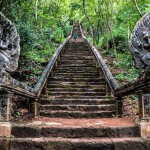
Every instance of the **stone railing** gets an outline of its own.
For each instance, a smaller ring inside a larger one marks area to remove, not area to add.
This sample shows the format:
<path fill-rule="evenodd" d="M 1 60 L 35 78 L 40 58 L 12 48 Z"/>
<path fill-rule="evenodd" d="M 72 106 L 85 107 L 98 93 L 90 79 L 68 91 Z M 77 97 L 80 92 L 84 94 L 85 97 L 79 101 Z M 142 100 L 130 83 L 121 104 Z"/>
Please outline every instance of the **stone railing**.
<path fill-rule="evenodd" d="M 107 81 L 106 86 L 106 95 L 110 96 L 111 94 L 114 95 L 116 102 L 116 115 L 118 116 L 122 116 L 122 104 L 123 106 L 122 101 L 122 97 L 120 95 L 116 96 L 115 95 L 115 90 L 120 87 L 119 86 L 116 81 L 109 69 L 105 63 L 105 62 L 101 55 L 94 45 L 90 42 L 88 40 L 83 34 L 82 29 L 80 24 L 79 22 L 80 30 L 80 31 L 82 35 L 82 37 L 87 44 L 92 53 L 95 57 L 97 61 L 100 72 L 100 77 L 103 78 L 103 76 L 106 80 Z"/>

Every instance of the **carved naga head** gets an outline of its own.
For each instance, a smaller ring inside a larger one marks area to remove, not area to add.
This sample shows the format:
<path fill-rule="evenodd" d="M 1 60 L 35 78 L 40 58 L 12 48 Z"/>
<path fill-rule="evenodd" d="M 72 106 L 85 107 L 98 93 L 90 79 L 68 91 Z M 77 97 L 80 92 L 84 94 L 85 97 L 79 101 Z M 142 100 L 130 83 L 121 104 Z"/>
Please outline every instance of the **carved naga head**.
<path fill-rule="evenodd" d="M 3 69 L 9 72 L 12 72 L 16 70 L 18 66 L 18 61 L 20 53 L 20 38 L 14 25 L 0 12 L 0 67 L 1 71 Z"/>
<path fill-rule="evenodd" d="M 145 14 L 137 23 L 134 29 L 130 43 L 130 50 L 134 59 L 135 64 L 136 68 L 141 69 L 143 68 L 149 72 L 150 72 L 150 12 L 146 14 Z"/>

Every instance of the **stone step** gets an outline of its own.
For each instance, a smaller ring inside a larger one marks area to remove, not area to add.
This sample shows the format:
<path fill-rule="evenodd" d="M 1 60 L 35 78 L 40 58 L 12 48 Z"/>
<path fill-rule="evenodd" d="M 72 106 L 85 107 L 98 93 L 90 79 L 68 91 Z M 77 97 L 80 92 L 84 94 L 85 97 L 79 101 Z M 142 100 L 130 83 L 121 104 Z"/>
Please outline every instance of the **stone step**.
<path fill-rule="evenodd" d="M 56 63 L 59 65 L 60 64 L 85 64 L 90 65 L 97 64 L 93 61 L 89 60 L 60 60 Z"/>
<path fill-rule="evenodd" d="M 40 110 L 40 116 L 42 116 L 54 118 L 109 118 L 115 115 L 115 111 L 94 111 L 90 112 L 80 111 L 52 111 Z"/>
<path fill-rule="evenodd" d="M 89 51 L 88 46 L 86 45 L 79 45 L 75 43 L 71 45 L 67 45 L 66 48 L 67 51 L 68 49 L 71 50 L 76 48 L 78 51 L 81 51 L 81 49 L 84 51 Z"/>
<path fill-rule="evenodd" d="M 91 75 L 93 74 L 89 75 L 81 74 L 76 74 L 62 73 L 63 74 L 59 73 L 54 73 L 50 75 L 52 76 L 50 77 L 55 77 L 64 79 L 65 78 L 80 78 L 81 79 L 88 78 L 93 79 L 98 78 L 101 76 L 99 74 L 95 75 L 97 74 L 93 75 L 95 74 Z"/>
<path fill-rule="evenodd" d="M 95 59 L 86 59 L 88 60 L 84 59 L 77 59 L 79 58 L 73 59 L 63 59 L 65 58 L 59 60 L 58 59 L 57 64 L 85 64 L 89 65 L 89 66 L 94 64 L 95 66 L 96 64 L 96 63 Z"/>
<path fill-rule="evenodd" d="M 61 54 L 61 58 L 64 57 L 65 58 L 69 58 L 67 57 L 72 58 L 73 56 L 73 58 L 85 60 L 90 58 L 90 59 L 95 57 L 93 56 L 89 53 L 88 55 L 80 54 L 79 55 L 75 53 L 71 52 L 73 53 L 68 54 L 67 52 L 65 55 L 65 52 L 62 56 Z"/>
<path fill-rule="evenodd" d="M 63 64 L 58 63 L 57 66 L 57 68 L 65 67 L 63 68 L 70 67 L 95 67 L 97 66 L 93 63 L 87 64 L 70 64 L 66 63 L 68 64 L 63 63 Z"/>
<path fill-rule="evenodd" d="M 75 70 L 66 70 L 65 68 L 59 69 L 61 68 L 56 68 L 52 71 L 54 71 L 54 73 L 61 73 L 59 74 L 64 73 L 68 74 L 67 73 L 73 74 L 77 74 L 75 73 L 80 74 L 92 74 L 90 73 L 95 74 L 99 74 L 99 69 L 93 70 L 80 70 L 82 69 L 78 70 L 77 69 Z"/>
<path fill-rule="evenodd" d="M 55 73 L 57 71 L 66 73 L 67 72 L 78 72 L 76 73 L 80 72 L 87 73 L 88 72 L 89 73 L 93 72 L 93 73 L 101 71 L 98 69 L 100 68 L 92 67 L 72 67 L 64 68 L 60 67 L 62 68 L 56 68 L 55 66 L 54 71 Z"/>
<path fill-rule="evenodd" d="M 105 96 L 106 95 L 105 91 L 97 92 L 80 92 L 68 91 L 70 92 L 66 91 L 58 91 L 60 92 L 56 91 L 47 91 L 48 95 L 54 96 L 58 95 L 56 96 L 60 95 L 58 96 Z"/>
<path fill-rule="evenodd" d="M 98 85 L 100 84 L 96 85 L 81 85 L 83 84 L 75 85 L 67 83 L 63 83 L 61 84 L 47 84 L 47 88 L 49 91 L 49 88 L 55 88 L 57 85 L 57 88 L 67 88 L 65 89 L 70 88 L 82 88 L 95 89 L 102 89 L 106 88 L 106 85 L 104 84 Z"/>
<path fill-rule="evenodd" d="M 105 85 L 105 81 L 95 82 L 87 82 L 77 81 L 79 82 L 75 81 L 77 82 L 69 81 L 48 81 L 47 84 L 47 86 L 54 85 L 59 85 L 57 86 L 62 85 L 72 85 L 76 86 L 80 85 L 85 86 L 94 86 L 103 85 L 104 86 Z"/>
<path fill-rule="evenodd" d="M 76 49 L 66 49 L 63 51 L 63 55 L 62 53 L 61 56 L 66 55 L 74 55 L 81 56 L 79 55 L 85 56 L 90 55 L 88 56 L 92 56 L 92 55 L 91 51 L 87 50 L 79 49 L 80 50 Z"/>
<path fill-rule="evenodd" d="M 64 52 L 61 56 L 67 55 L 71 55 L 72 56 L 73 55 L 78 57 L 79 56 L 92 56 L 90 52 L 91 51 L 83 52 L 78 52 L 75 50 L 73 51 L 71 51 L 67 50 L 69 51 L 64 51 Z M 75 51 L 77 52 L 73 52 Z"/>
<path fill-rule="evenodd" d="M 78 43 L 80 42 L 74 43 L 76 42 L 70 42 L 72 43 L 68 43 L 66 47 L 67 48 L 75 48 L 73 47 L 77 46 L 79 50 L 81 48 L 87 49 L 88 47 L 88 45 L 86 43 L 82 42 Z"/>
<path fill-rule="evenodd" d="M 64 54 L 61 56 L 61 59 L 68 60 L 93 60 L 94 56 L 90 55 L 92 56 L 88 56 L 80 55 L 82 56 L 77 56 L 74 54 L 70 55 Z"/>
<path fill-rule="evenodd" d="M 101 85 L 99 84 L 105 85 L 106 82 L 104 80 L 98 81 L 93 81 L 85 82 L 87 81 L 74 80 L 74 81 L 71 79 L 66 78 L 66 79 L 55 80 L 53 81 L 54 80 L 49 80 L 47 83 L 47 85 L 55 84 L 66 85 L 78 85 L 76 86 L 80 85 L 85 86 L 83 85 L 87 86 L 86 85 L 88 86 L 95 85 Z M 81 80 L 85 78 L 80 78 Z"/>
<path fill-rule="evenodd" d="M 92 70 L 97 70 L 95 69 L 99 70 L 99 67 L 96 67 L 96 65 L 91 66 L 93 65 L 86 65 L 88 66 L 82 65 L 84 66 L 80 65 L 77 64 L 76 66 L 72 65 L 73 66 L 67 65 L 69 66 L 65 66 L 61 65 L 63 66 L 59 65 L 60 66 L 56 65 L 58 66 L 54 68 L 55 70 L 55 68 L 60 69 L 68 70 L 72 69 L 73 70 L 78 70 L 76 69 L 81 70 L 85 70 L 83 71 L 91 69 Z"/>
<path fill-rule="evenodd" d="M 91 53 L 91 50 L 88 49 L 88 47 L 84 47 L 80 46 L 81 47 L 77 46 L 73 46 L 75 47 L 66 47 L 66 50 L 65 48 L 63 52 L 66 52 L 67 55 L 68 51 L 70 53 L 71 52 L 75 54 L 76 53 L 82 53 L 83 54 L 89 52 Z"/>
<path fill-rule="evenodd" d="M 73 105 L 67 104 L 69 105 L 42 105 L 40 106 L 40 110 L 44 111 L 43 110 L 55 111 L 59 110 L 57 111 L 83 111 L 87 112 L 88 110 L 88 112 L 97 111 L 112 111 L 114 110 L 115 112 L 115 105 L 113 104 L 97 105 L 80 105 L 82 104 L 78 105 Z"/>
<path fill-rule="evenodd" d="M 98 78 L 101 76 L 98 74 L 86 74 L 88 75 L 84 74 L 76 74 L 62 73 L 54 73 L 50 75 L 52 76 L 50 77 L 64 78 L 81 78 L 79 79 L 84 78 L 88 78 L 93 79 Z"/>
<path fill-rule="evenodd" d="M 98 78 L 101 76 L 99 75 L 91 75 L 77 74 L 64 74 L 60 75 L 62 74 L 53 73 L 52 75 L 51 73 L 51 77 L 55 77 L 66 78 L 81 78 L 79 79 L 85 78 L 89 78 L 93 79 Z"/>
<path fill-rule="evenodd" d="M 74 42 L 74 40 L 71 41 L 72 42 L 67 44 L 67 49 L 69 47 L 71 48 L 71 47 L 74 47 L 77 46 L 81 48 L 85 48 L 86 49 L 88 48 L 88 45 L 85 43 L 83 41 L 81 42 L 81 39 L 80 42 L 79 41 L 78 42 Z M 80 42 L 81 42 L 81 43 Z"/>
<path fill-rule="evenodd" d="M 45 98 L 49 99 L 50 100 L 59 99 L 57 98 L 62 99 L 81 99 L 85 100 L 92 99 L 108 99 L 113 100 L 115 99 L 111 96 L 91 96 L 87 95 L 89 96 L 85 95 L 86 96 L 81 95 L 75 96 L 77 95 L 68 96 L 64 95 L 66 96 L 54 95 L 56 96 L 46 95 L 43 94 L 42 97 Z"/>
<path fill-rule="evenodd" d="M 87 78 L 70 78 L 72 77 L 68 78 L 54 77 L 49 77 L 48 80 L 48 84 L 50 80 L 51 83 L 51 81 L 55 82 L 53 81 L 60 81 L 73 82 L 95 82 L 100 83 L 101 82 L 105 82 L 104 78 L 93 78 L 95 79 Z"/>
<path fill-rule="evenodd" d="M 12 128 L 12 136 L 15 138 L 34 138 L 47 137 L 51 137 L 72 138 L 99 138 L 118 138 L 129 137 L 127 138 L 135 137 L 139 137 L 140 135 L 139 127 L 135 126 L 123 127 L 100 127 L 68 127 L 70 126 L 63 127 L 59 122 L 57 126 L 53 125 L 52 127 L 52 124 L 56 124 L 56 122 L 44 122 L 44 123 L 39 126 L 36 125 L 36 123 L 34 127 L 33 125 L 35 124 L 29 125 L 13 125 Z M 48 125 L 51 124 L 51 126 Z M 32 131 L 32 135 L 31 133 Z"/>
<path fill-rule="evenodd" d="M 106 88 L 105 87 L 103 88 L 98 89 L 100 88 L 76 88 L 64 87 L 60 87 L 62 88 L 57 87 L 57 85 L 53 88 L 47 88 L 47 92 L 70 92 L 68 93 L 73 92 L 91 92 L 89 93 L 94 92 L 106 92 Z"/>
<path fill-rule="evenodd" d="M 149 150 L 150 144 L 149 142 L 141 138 L 94 138 L 96 139 L 90 138 L 71 138 L 73 139 L 67 138 L 17 138 L 13 139 L 13 137 L 9 146 L 11 150 L 54 150 Z M 1 141 L 4 141 L 4 139 L 1 139 Z"/>
<path fill-rule="evenodd" d="M 83 54 L 88 52 L 89 53 L 90 52 L 91 53 L 90 49 L 89 51 L 88 48 L 84 48 L 80 47 L 82 48 L 77 48 L 67 47 L 64 51 L 64 52 L 69 53 L 75 53 L 73 54 L 78 53 L 82 53 Z"/>
<path fill-rule="evenodd" d="M 59 105 L 64 104 L 64 105 L 67 104 L 75 104 L 73 105 L 77 104 L 76 105 L 80 104 L 89 105 L 94 105 L 109 104 L 115 104 L 115 101 L 114 100 L 104 99 L 72 99 L 74 98 L 70 99 L 72 98 L 68 99 L 70 98 L 58 99 L 60 98 L 54 99 L 43 98 L 40 100 L 40 104 L 45 105 L 47 104 L 52 105 L 56 105 L 61 104 Z"/>
<path fill-rule="evenodd" d="M 69 75 L 67 74 L 72 75 L 80 75 L 84 76 L 82 75 L 87 76 L 99 76 L 100 73 L 98 71 L 96 72 L 90 72 L 92 73 L 86 72 L 74 72 L 76 71 L 72 72 L 68 73 L 69 72 L 65 73 L 67 72 L 61 72 L 61 73 L 54 71 L 53 74 L 56 75 Z"/>

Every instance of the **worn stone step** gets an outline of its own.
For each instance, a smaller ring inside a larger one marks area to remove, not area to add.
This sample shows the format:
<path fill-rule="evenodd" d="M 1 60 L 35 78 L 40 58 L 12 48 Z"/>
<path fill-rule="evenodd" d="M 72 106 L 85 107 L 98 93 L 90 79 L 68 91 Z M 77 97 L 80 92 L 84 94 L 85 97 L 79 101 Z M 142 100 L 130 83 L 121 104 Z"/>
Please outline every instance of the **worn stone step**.
<path fill-rule="evenodd" d="M 87 78 L 99 78 L 100 76 L 100 74 L 98 73 L 92 73 L 94 74 L 90 73 L 77 73 L 79 72 L 75 73 L 70 73 L 66 72 L 68 73 L 64 72 L 62 73 L 52 72 L 54 73 L 50 75 L 53 75 L 55 77 L 62 77 L 71 78 L 69 77 L 78 78 L 84 78 L 82 77 Z"/>
<path fill-rule="evenodd" d="M 47 82 L 47 86 L 54 85 L 65 85 L 63 86 L 67 85 L 65 86 L 69 85 L 76 86 L 80 85 L 85 86 L 94 86 L 103 85 L 104 86 L 105 85 L 105 81 L 95 82 L 89 82 L 75 81 L 77 82 L 69 81 L 61 81 L 57 80 L 59 81 L 49 81 Z"/>
<path fill-rule="evenodd" d="M 59 70 L 59 69 L 62 70 L 76 70 L 79 71 L 77 70 L 81 71 L 79 70 L 83 71 L 82 70 L 86 71 L 84 70 L 89 71 L 99 71 L 99 67 L 93 66 L 92 67 L 88 66 L 84 67 L 86 66 L 82 66 L 78 67 L 71 67 L 65 68 L 61 67 L 59 68 L 55 67 L 54 70 L 56 69 Z"/>
<path fill-rule="evenodd" d="M 60 88 L 67 88 L 65 89 L 72 88 L 82 88 L 95 89 L 103 89 L 107 87 L 105 86 L 107 85 L 103 84 L 98 85 L 100 84 L 96 85 L 87 85 L 89 84 L 85 85 L 79 84 L 80 85 L 75 85 L 68 83 L 64 83 L 60 84 L 47 84 L 46 87 L 47 85 L 47 90 L 49 90 L 49 88 L 57 88 L 55 87 Z"/>
<path fill-rule="evenodd" d="M 54 96 L 58 95 L 63 96 L 105 96 L 106 95 L 105 91 L 97 92 L 79 92 L 69 91 L 71 92 L 65 91 L 58 91 L 60 92 L 56 91 L 47 91 L 48 95 Z"/>
<path fill-rule="evenodd" d="M 58 73 L 54 72 L 54 73 L 50 75 L 53 77 L 60 77 L 65 78 L 63 77 L 68 78 L 72 77 L 75 78 L 99 78 L 100 76 L 100 74 L 98 73 L 92 73 L 94 74 L 86 73 L 88 74 L 84 73 L 65 73 L 67 72 L 63 73 Z"/>
<path fill-rule="evenodd" d="M 88 46 L 84 41 L 76 42 L 72 41 L 69 43 L 67 43 L 67 47 L 72 47 L 76 46 L 86 48 L 88 48 Z"/>
<path fill-rule="evenodd" d="M 87 48 L 75 46 L 73 47 L 68 47 L 62 52 L 66 52 L 66 54 L 71 53 L 71 54 L 74 53 L 72 54 L 78 53 L 82 53 L 82 54 L 86 53 L 90 53 L 90 55 L 92 51 Z"/>
<path fill-rule="evenodd" d="M 66 48 L 64 51 L 64 53 L 67 53 L 65 54 L 70 53 L 72 54 L 73 52 L 74 54 L 77 53 L 83 53 L 81 54 L 87 53 L 91 53 L 90 49 L 89 51 L 88 48 L 79 48 L 81 49 L 77 48 Z"/>
<path fill-rule="evenodd" d="M 98 78 L 101 76 L 99 75 L 86 75 L 82 74 L 84 75 L 80 74 L 64 74 L 60 75 L 62 74 L 53 73 L 52 75 L 51 73 L 51 77 L 55 77 L 68 78 L 81 78 L 79 79 L 84 78 L 89 78 L 93 79 Z"/>
<path fill-rule="evenodd" d="M 82 75 L 87 76 L 98 76 L 101 74 L 98 72 L 92 72 L 94 73 L 90 72 L 92 73 L 86 72 L 72 72 L 68 73 L 70 72 L 65 73 L 67 72 L 62 72 L 60 73 L 55 71 L 54 70 L 53 75 L 76 75 L 80 76 L 78 75 L 84 76 Z"/>
<path fill-rule="evenodd" d="M 114 100 L 114 97 L 110 96 L 94 96 L 84 95 L 86 96 L 81 95 L 75 96 L 77 95 L 68 96 L 64 95 L 66 96 L 60 95 L 54 95 L 56 96 L 47 95 L 43 94 L 42 97 L 45 98 L 46 98 L 50 100 L 59 99 L 57 98 L 62 99 L 87 99 L 85 100 L 90 99 L 107 99 Z"/>
<path fill-rule="evenodd" d="M 101 71 L 98 69 L 100 68 L 90 67 L 72 67 L 64 68 L 60 67 L 62 68 L 56 68 L 56 66 L 53 70 L 55 71 L 53 72 L 64 72 L 62 73 L 75 72 L 73 73 L 78 72 L 76 73 L 80 72 L 87 73 L 88 72 L 89 73 L 93 72 L 93 73 Z"/>
<path fill-rule="evenodd" d="M 58 68 L 63 67 L 95 67 L 97 66 L 93 63 L 89 64 L 58 64 L 57 66 Z"/>
<path fill-rule="evenodd" d="M 88 48 L 88 46 L 76 45 L 72 45 L 74 46 L 66 46 L 66 49 L 64 50 L 70 50 L 68 51 L 74 50 L 81 51 L 85 52 L 83 51 L 90 51 Z"/>
<path fill-rule="evenodd" d="M 86 63 L 93 63 L 97 61 L 94 59 L 76 59 L 78 58 L 72 59 L 62 59 L 62 58 L 58 60 L 58 63 L 72 63 L 70 64 L 77 63 L 81 64 Z M 83 56 L 85 56 L 84 53 Z M 62 56 L 63 56 L 63 55 L 62 54 Z"/>
<path fill-rule="evenodd" d="M 67 49 L 64 51 L 63 52 L 61 55 L 61 56 L 66 55 L 70 55 L 68 56 L 72 55 L 71 56 L 73 55 L 80 56 L 92 56 L 92 53 L 88 50 L 83 50 L 79 49 L 81 50 L 75 49 Z"/>
<path fill-rule="evenodd" d="M 99 74 L 100 70 L 99 72 L 99 69 L 91 70 L 81 70 L 79 67 L 80 70 L 75 69 L 74 71 L 73 69 L 69 70 L 64 68 L 60 69 L 61 68 L 56 68 L 52 71 L 54 71 L 54 73 L 61 73 L 59 74 L 64 73 L 68 74 L 67 73 L 73 74 L 77 74 L 75 73 L 80 74 L 92 74 L 90 73 L 95 74 Z"/>
<path fill-rule="evenodd" d="M 93 127 L 75 127 L 65 126 L 67 127 L 58 124 L 56 127 L 54 124 L 52 127 L 48 125 L 51 122 L 43 122 L 43 124 L 37 125 L 33 123 L 32 125 L 13 125 L 12 128 L 12 136 L 15 138 L 31 138 L 50 137 L 54 137 L 73 138 L 99 138 L 105 137 L 110 138 L 122 138 L 129 137 L 127 138 L 135 137 L 139 137 L 140 135 L 139 127 L 135 126 L 131 126 L 125 127 L 126 126 L 120 127 L 119 128 L 116 124 L 116 127 Z"/>
<path fill-rule="evenodd" d="M 23 138 L 17 138 L 13 139 L 9 139 L 11 140 L 10 146 L 9 146 L 11 150 L 21 150 L 20 147 L 23 150 L 149 150 L 150 144 L 149 142 L 141 138 L 94 138 L 96 139 L 90 138 L 72 138 L 74 139 L 66 138 Z M 3 139 L 2 139 L 3 141 L 5 140 Z"/>
<path fill-rule="evenodd" d="M 98 83 L 106 81 L 103 79 L 105 78 L 93 78 L 95 79 L 87 78 L 70 78 L 72 77 L 68 78 L 54 77 L 49 77 L 48 79 L 48 83 L 50 81 L 54 81 L 52 82 L 57 81 L 61 81 L 74 82 L 98 82 Z"/>
<path fill-rule="evenodd" d="M 84 48 L 87 49 L 88 47 L 88 45 L 86 43 L 82 42 L 76 42 L 72 41 L 72 42 L 67 44 L 67 49 L 68 47 L 71 48 L 76 47 L 76 46 L 80 48 Z"/>
<path fill-rule="evenodd" d="M 88 52 L 78 52 L 75 50 L 73 50 L 77 52 L 69 51 L 65 51 L 61 56 L 67 55 L 71 55 L 72 56 L 73 55 L 78 57 L 79 56 L 92 56 L 90 52 L 86 51 Z"/>
<path fill-rule="evenodd" d="M 75 64 L 73 65 L 77 64 L 84 65 L 82 64 L 86 65 L 85 64 L 90 66 L 91 65 L 95 65 L 97 64 L 93 61 L 89 60 L 60 60 L 56 63 L 59 65 L 64 64 L 71 64 L 71 65 Z"/>
<path fill-rule="evenodd" d="M 71 43 L 70 43 L 65 47 L 67 48 L 71 48 L 78 47 L 79 50 L 81 48 L 88 49 L 88 45 L 87 44 L 83 42 L 82 44 L 82 42 L 80 43 L 76 42 L 78 43 L 73 42 Z"/>
<path fill-rule="evenodd" d="M 93 60 L 94 56 L 93 55 L 89 53 L 90 54 L 85 55 L 83 54 L 79 54 L 79 55 L 75 53 L 71 53 L 69 54 L 67 53 L 63 53 L 65 54 L 61 55 L 61 58 L 66 58 L 67 60 L 68 56 L 70 58 L 74 58 L 78 59 L 87 60 L 92 58 Z"/>
<path fill-rule="evenodd" d="M 49 111 L 41 110 L 40 112 L 40 116 L 50 117 L 59 118 L 108 118 L 113 116 L 114 114 L 115 116 L 115 111 L 94 111 L 90 112 L 80 111 Z"/>
<path fill-rule="evenodd" d="M 90 55 L 92 56 L 86 56 L 80 55 L 82 56 L 77 56 L 74 54 L 70 55 L 64 54 L 61 56 L 61 59 L 68 60 L 93 60 L 94 56 Z"/>
<path fill-rule="evenodd" d="M 54 111 L 58 110 L 65 111 L 90 111 L 88 112 L 95 111 L 111 111 L 115 110 L 115 108 L 116 106 L 112 104 L 98 105 L 82 105 L 84 104 L 80 105 L 82 104 L 78 105 L 73 105 L 67 104 L 69 105 L 42 105 L 40 106 L 40 110 L 45 110 Z"/>
<path fill-rule="evenodd" d="M 103 88 L 98 89 L 100 88 L 77 88 L 63 87 L 60 88 L 56 86 L 55 88 L 47 88 L 47 92 L 91 92 L 89 93 L 94 92 L 106 92 L 106 88 L 105 87 Z"/>
<path fill-rule="evenodd" d="M 76 85 L 74 86 L 78 85 L 76 86 L 80 85 L 84 86 L 88 85 L 86 86 L 97 85 L 101 85 L 99 84 L 104 85 L 105 85 L 105 81 L 104 80 L 98 81 L 93 81 L 85 82 L 87 81 L 74 80 L 74 81 L 71 79 L 65 78 L 67 79 L 60 79 L 56 80 L 52 81 L 54 80 L 49 80 L 47 83 L 47 85 L 55 84 L 56 86 L 56 84 L 65 85 Z M 86 78 L 80 78 L 81 80 Z"/>
<path fill-rule="evenodd" d="M 56 98 L 57 99 L 53 98 L 55 99 L 42 98 L 40 101 L 40 104 L 44 105 L 47 104 L 51 105 L 54 104 L 52 105 L 65 104 L 74 104 L 78 105 L 79 104 L 90 105 L 94 105 L 109 104 L 115 104 L 115 101 L 114 100 L 104 99 L 77 99 L 69 98 L 71 99 L 67 98 L 62 99 Z"/>

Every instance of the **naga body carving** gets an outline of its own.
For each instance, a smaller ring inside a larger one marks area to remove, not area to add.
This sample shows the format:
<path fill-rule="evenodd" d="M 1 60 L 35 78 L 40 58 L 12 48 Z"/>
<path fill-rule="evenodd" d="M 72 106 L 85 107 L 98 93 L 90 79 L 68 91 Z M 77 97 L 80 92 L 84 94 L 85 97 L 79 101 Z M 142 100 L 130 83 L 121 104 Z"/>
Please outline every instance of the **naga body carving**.
<path fill-rule="evenodd" d="M 150 12 L 146 14 L 137 22 L 137 23 L 134 29 L 130 43 L 130 50 L 134 59 L 135 67 L 139 69 L 145 68 L 144 69 L 149 72 L 150 72 Z"/>
<path fill-rule="evenodd" d="M 20 53 L 20 38 L 15 27 L 11 22 L 12 21 L 8 20 L 0 11 L 0 68 L 1 76 L 5 71 L 10 72 L 12 72 L 16 70 L 18 66 L 18 61 Z"/>

